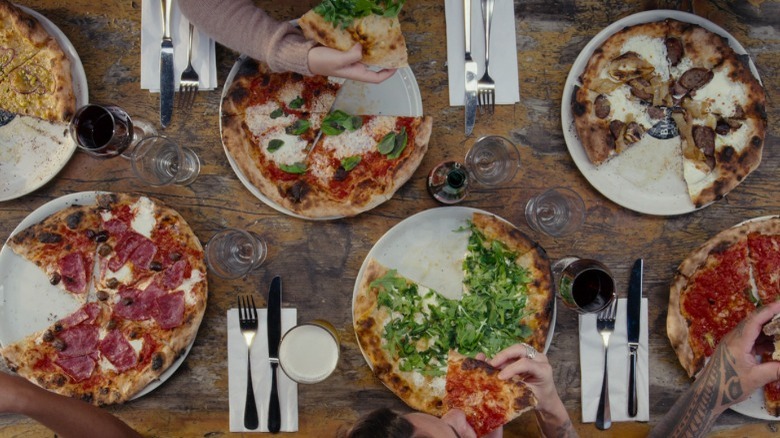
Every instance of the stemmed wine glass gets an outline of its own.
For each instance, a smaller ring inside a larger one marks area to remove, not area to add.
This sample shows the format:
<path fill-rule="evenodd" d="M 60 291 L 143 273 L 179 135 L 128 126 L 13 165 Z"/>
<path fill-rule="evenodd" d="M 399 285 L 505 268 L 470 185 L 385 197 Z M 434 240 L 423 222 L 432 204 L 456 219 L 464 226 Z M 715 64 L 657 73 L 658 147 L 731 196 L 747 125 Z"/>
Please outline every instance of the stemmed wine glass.
<path fill-rule="evenodd" d="M 235 279 L 243 277 L 263 264 L 267 255 L 267 245 L 261 236 L 253 232 L 234 228 L 227 228 L 216 233 L 208 242 L 205 248 L 205 254 L 207 263 L 212 272 L 220 277 L 228 279 Z"/>
<path fill-rule="evenodd" d="M 142 139 L 132 150 L 130 157 L 132 168 L 136 176 L 144 182 L 154 186 L 162 186 L 171 184 L 188 185 L 196 179 L 200 170 L 200 160 L 192 149 L 181 146 L 167 137 L 161 136 L 151 136 Z"/>
<path fill-rule="evenodd" d="M 156 134 L 154 127 L 148 122 L 142 119 L 132 119 L 125 110 L 114 104 L 87 104 L 77 110 L 69 125 L 69 133 L 81 150 L 96 158 L 112 158 L 123 154 L 129 147 L 134 146 L 145 137 Z"/>

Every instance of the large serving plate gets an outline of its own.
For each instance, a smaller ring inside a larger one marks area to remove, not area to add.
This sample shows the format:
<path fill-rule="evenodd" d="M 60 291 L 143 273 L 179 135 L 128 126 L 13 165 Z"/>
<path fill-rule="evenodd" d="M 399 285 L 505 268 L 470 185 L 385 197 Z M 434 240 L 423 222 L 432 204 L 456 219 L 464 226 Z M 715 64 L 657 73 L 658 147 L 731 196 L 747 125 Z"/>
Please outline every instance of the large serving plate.
<path fill-rule="evenodd" d="M 646 135 L 640 142 L 623 152 L 618 159 L 613 159 L 597 167 L 590 162 L 576 133 L 571 105 L 571 100 L 576 86 L 580 85 L 579 78 L 593 53 L 609 37 L 626 27 L 669 18 L 698 25 L 726 38 L 737 54 L 748 55 L 743 46 L 725 30 L 710 21 L 695 15 L 675 10 L 650 10 L 625 17 L 602 30 L 584 47 L 573 64 L 565 83 L 561 108 L 563 134 L 568 150 L 578 168 L 593 187 L 609 199 L 621 206 L 640 213 L 664 216 L 680 215 L 698 210 L 690 199 L 682 173 L 682 161 L 678 138 L 659 140 Z M 750 67 L 755 77 L 760 78 L 754 65 L 750 60 Z"/>
<path fill-rule="evenodd" d="M 10 123 L 0 126 L 0 202 L 17 198 L 38 189 L 56 176 L 69 160 L 76 149 L 76 143 L 67 135 L 63 136 L 66 125 L 41 122 L 29 117 L 16 116 Z M 88 86 L 84 69 L 76 50 L 62 31 L 48 19 L 39 13 L 24 6 L 16 5 L 21 9 L 38 20 L 45 29 L 58 43 L 70 61 L 73 86 L 77 108 L 88 103 Z"/>
<path fill-rule="evenodd" d="M 396 270 L 402 275 L 418 283 L 430 288 L 451 299 L 460 299 L 462 295 L 463 281 L 462 263 L 466 253 L 469 233 L 458 231 L 467 227 L 474 213 L 492 214 L 483 210 L 465 207 L 440 207 L 423 211 L 405 219 L 386 232 L 376 243 L 368 253 L 358 273 L 353 291 L 352 314 L 354 315 L 355 300 L 369 260 L 375 259 L 383 265 Z M 557 314 L 557 307 L 553 299 L 554 305 L 549 330 L 547 334 L 544 351 L 548 349 L 552 340 Z M 363 352 L 364 357 L 370 367 L 371 363 Z M 507 220 L 500 219 L 511 225 Z"/>
<path fill-rule="evenodd" d="M 51 285 L 46 274 L 33 263 L 17 255 L 8 245 L 4 245 L 0 251 L 0 346 L 6 346 L 38 331 L 45 329 L 58 320 L 78 309 L 80 305 L 76 300 L 56 286 Z M 71 205 L 84 205 L 93 204 L 100 192 L 80 192 L 63 196 L 46 203 L 29 214 L 12 232 L 11 236 L 57 212 Z M 184 352 L 161 376 L 138 393 L 133 399 L 143 396 L 164 383 L 181 365 L 192 347 L 191 343 Z"/>
<path fill-rule="evenodd" d="M 375 115 L 406 116 L 418 117 L 423 115 L 423 110 L 420 91 L 415 77 L 411 69 L 407 66 L 397 70 L 393 76 L 379 84 L 372 84 L 350 80 L 345 81 L 333 106 L 334 110 L 339 109 L 352 114 Z M 264 203 L 278 211 L 291 216 L 303 219 L 312 220 L 312 218 L 301 216 L 280 205 L 266 196 L 248 180 L 223 143 L 223 147 L 231 167 L 239 179 L 250 192 Z M 246 56 L 242 56 L 236 61 L 225 82 L 221 99 L 223 100 L 232 83 L 234 78 Z M 334 216 L 314 219 L 315 220 L 330 220 L 339 218 L 344 216 Z M 222 132 L 222 117 L 220 117 L 220 135 Z M 222 110 L 220 102 L 220 115 Z"/>

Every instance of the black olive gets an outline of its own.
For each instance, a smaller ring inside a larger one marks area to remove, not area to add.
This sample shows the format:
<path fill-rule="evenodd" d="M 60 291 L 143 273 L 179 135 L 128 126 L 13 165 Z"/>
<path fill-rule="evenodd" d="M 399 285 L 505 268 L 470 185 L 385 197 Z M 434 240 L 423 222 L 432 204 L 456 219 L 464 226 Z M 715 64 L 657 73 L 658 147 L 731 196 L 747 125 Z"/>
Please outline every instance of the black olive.
<path fill-rule="evenodd" d="M 56 338 L 52 341 L 52 345 L 56 350 L 61 351 L 65 350 L 67 348 L 67 344 L 62 340 L 58 338 Z"/>
<path fill-rule="evenodd" d="M 176 261 L 180 260 L 182 256 L 181 254 L 177 252 L 172 252 L 174 253 L 170 253 L 169 256 L 168 256 L 171 261 Z"/>
<path fill-rule="evenodd" d="M 38 238 L 39 242 L 48 244 L 51 243 L 58 243 L 62 240 L 62 236 L 56 233 L 43 232 L 38 235 Z"/>
<path fill-rule="evenodd" d="M 100 243 L 104 242 L 108 240 L 109 236 L 108 232 L 105 230 L 103 230 L 95 234 L 94 239 L 96 242 Z"/>
<path fill-rule="evenodd" d="M 96 232 L 95 231 L 91 229 L 88 229 L 85 231 L 85 235 L 90 239 L 94 239 Z"/>
<path fill-rule="evenodd" d="M 111 254 L 112 250 L 111 246 L 107 244 L 102 244 L 98 249 L 98 254 L 102 257 L 106 257 Z"/>
<path fill-rule="evenodd" d="M 61 276 L 59 273 L 55 272 L 49 277 L 50 284 L 55 285 L 59 284 L 59 283 L 61 280 Z"/>
<path fill-rule="evenodd" d="M 46 330 L 44 333 L 42 338 L 44 342 L 52 342 L 55 338 L 53 332 L 50 330 Z"/>
<path fill-rule="evenodd" d="M 118 288 L 119 282 L 116 278 L 110 277 L 112 278 L 107 279 L 106 284 L 106 286 L 112 289 Z"/>
<path fill-rule="evenodd" d="M 76 229 L 79 224 L 81 221 L 84 213 L 82 211 L 78 211 L 67 216 L 66 220 L 66 224 L 69 229 Z"/>
<path fill-rule="evenodd" d="M 150 264 L 149 268 L 150 270 L 158 272 L 162 270 L 163 268 L 162 264 L 160 262 L 156 261 L 152 261 Z"/>
<path fill-rule="evenodd" d="M 109 295 L 106 291 L 100 290 L 96 292 L 96 296 L 99 301 L 106 301 L 109 297 Z"/>
<path fill-rule="evenodd" d="M 63 328 L 61 324 L 60 323 L 56 323 L 54 326 L 54 330 L 55 332 L 59 332 L 62 331 Z"/>

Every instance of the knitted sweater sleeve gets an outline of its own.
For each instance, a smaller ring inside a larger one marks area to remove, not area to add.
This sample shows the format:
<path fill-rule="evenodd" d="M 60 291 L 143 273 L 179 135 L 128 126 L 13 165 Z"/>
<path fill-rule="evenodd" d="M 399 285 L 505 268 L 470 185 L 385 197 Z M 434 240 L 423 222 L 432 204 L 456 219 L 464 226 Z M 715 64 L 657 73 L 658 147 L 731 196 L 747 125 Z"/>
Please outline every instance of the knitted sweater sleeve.
<path fill-rule="evenodd" d="M 287 22 L 278 22 L 253 4 L 252 0 L 177 0 L 181 11 L 196 27 L 224 46 L 251 57 L 267 63 L 273 71 L 291 71 L 307 75 L 311 75 L 308 65 L 308 52 L 316 43 L 305 38 L 299 30 Z"/>

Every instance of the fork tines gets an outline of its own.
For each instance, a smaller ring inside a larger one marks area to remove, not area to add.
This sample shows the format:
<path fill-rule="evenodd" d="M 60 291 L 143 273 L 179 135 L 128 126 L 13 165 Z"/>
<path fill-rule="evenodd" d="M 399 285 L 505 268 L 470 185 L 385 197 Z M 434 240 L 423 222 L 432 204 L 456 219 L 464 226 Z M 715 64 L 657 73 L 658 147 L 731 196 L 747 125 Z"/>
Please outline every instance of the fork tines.
<path fill-rule="evenodd" d="M 252 323 L 253 321 L 257 321 L 258 318 L 257 311 L 253 296 L 249 295 L 239 295 L 238 298 L 238 302 L 239 318 L 240 324 Z"/>
<path fill-rule="evenodd" d="M 180 84 L 178 99 L 178 105 L 180 109 L 188 109 L 192 107 L 199 88 L 199 76 L 192 66 L 192 43 L 194 27 L 190 22 L 189 29 L 188 62 L 186 69 L 181 73 Z"/>

